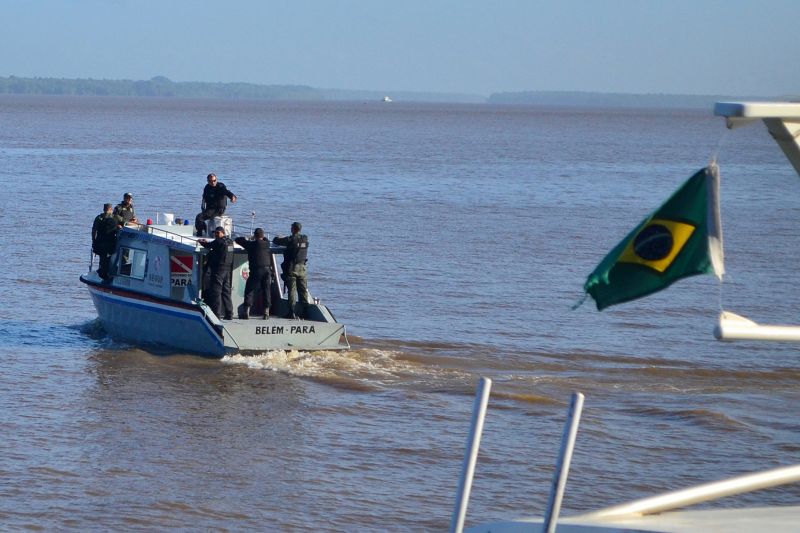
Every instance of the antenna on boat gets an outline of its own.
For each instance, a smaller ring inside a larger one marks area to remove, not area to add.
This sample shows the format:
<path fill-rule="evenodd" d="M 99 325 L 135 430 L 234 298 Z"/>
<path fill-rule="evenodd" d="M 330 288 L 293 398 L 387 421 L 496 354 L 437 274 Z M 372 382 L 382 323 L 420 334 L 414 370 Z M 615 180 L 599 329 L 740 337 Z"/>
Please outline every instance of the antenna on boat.
<path fill-rule="evenodd" d="M 250 231 L 250 235 L 252 235 L 254 230 L 254 223 L 256 215 L 256 213 L 255 211 L 251 211 L 251 218 Z"/>

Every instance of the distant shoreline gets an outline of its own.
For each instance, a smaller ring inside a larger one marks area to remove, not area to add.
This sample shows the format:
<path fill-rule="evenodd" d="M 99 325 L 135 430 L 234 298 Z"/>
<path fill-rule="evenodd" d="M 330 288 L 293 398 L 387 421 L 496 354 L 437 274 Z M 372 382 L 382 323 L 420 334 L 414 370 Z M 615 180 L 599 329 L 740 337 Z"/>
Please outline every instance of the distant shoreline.
<path fill-rule="evenodd" d="M 395 102 L 412 102 L 517 105 L 588 107 L 700 108 L 706 108 L 721 100 L 800 100 L 800 96 L 770 96 L 645 94 L 609 93 L 570 91 L 530 91 L 493 93 L 489 96 L 461 93 L 434 93 L 430 92 L 324 89 L 301 85 L 264 85 L 240 83 L 174 82 L 160 75 L 149 80 L 110 80 L 43 78 L 25 78 L 10 76 L 0 78 L 0 95 L 102 96 L 189 98 L 208 98 L 286 101 L 382 101 L 387 94 Z"/>

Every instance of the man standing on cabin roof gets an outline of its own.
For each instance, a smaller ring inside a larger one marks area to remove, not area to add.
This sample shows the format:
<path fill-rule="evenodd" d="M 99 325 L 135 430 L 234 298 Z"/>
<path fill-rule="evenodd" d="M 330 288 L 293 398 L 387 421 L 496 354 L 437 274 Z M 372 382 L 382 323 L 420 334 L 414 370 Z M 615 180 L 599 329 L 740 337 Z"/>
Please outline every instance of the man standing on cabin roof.
<path fill-rule="evenodd" d="M 110 258 L 113 253 L 116 246 L 116 240 L 118 223 L 113 214 L 112 204 L 105 203 L 103 212 L 95 218 L 92 229 L 92 248 L 95 254 L 99 255 L 99 267 L 97 271 L 99 276 L 104 280 L 109 280 L 111 277 L 109 272 Z"/>
<path fill-rule="evenodd" d="M 209 243 L 206 239 L 197 240 L 201 245 L 212 251 L 208 254 L 207 267 L 210 271 L 210 286 L 204 287 L 204 291 L 208 293 L 207 303 L 217 317 L 226 320 L 232 320 L 233 308 L 231 298 L 231 276 L 234 259 L 233 242 L 225 234 L 224 227 L 215 227 L 215 239 Z"/>
<path fill-rule="evenodd" d="M 133 198 L 131 192 L 126 192 L 123 197 L 123 199 L 114 209 L 114 216 L 117 220 L 119 224 L 124 225 L 128 223 L 138 223 L 133 205 Z"/>
<path fill-rule="evenodd" d="M 197 235 L 202 235 L 206 228 L 205 221 L 224 214 L 226 209 L 227 201 L 229 197 L 234 204 L 237 200 L 236 195 L 229 191 L 223 183 L 218 181 L 216 174 L 212 173 L 207 176 L 207 185 L 204 187 L 201 206 L 201 213 L 198 214 L 195 221 L 195 227 Z"/>
<path fill-rule="evenodd" d="M 256 228 L 252 241 L 242 237 L 237 237 L 234 241 L 248 252 L 249 272 L 245 287 L 244 301 L 239 310 L 239 318 L 248 319 L 250 309 L 254 302 L 254 297 L 260 293 L 264 306 L 263 318 L 268 319 L 270 315 L 271 299 L 271 259 L 270 246 L 266 239 L 262 228 Z"/>
<path fill-rule="evenodd" d="M 289 311 L 287 318 L 298 318 L 295 307 L 296 298 L 300 299 L 303 304 L 300 315 L 306 316 L 306 307 L 310 302 L 308 301 L 307 274 L 306 265 L 307 261 L 308 237 L 300 233 L 302 226 L 300 222 L 293 222 L 291 226 L 291 235 L 286 237 L 274 237 L 273 243 L 279 245 L 286 246 L 282 267 L 284 278 L 288 288 Z"/>

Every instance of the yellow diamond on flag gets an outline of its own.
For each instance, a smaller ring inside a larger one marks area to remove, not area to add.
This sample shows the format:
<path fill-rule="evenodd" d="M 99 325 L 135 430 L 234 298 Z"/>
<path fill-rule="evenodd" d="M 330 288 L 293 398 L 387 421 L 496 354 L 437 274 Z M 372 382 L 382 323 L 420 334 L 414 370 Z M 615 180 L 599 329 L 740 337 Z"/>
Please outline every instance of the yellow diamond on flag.
<path fill-rule="evenodd" d="M 671 265 L 689 239 L 696 228 L 694 225 L 673 220 L 659 219 L 653 219 L 641 229 L 637 235 L 630 241 L 617 261 L 621 263 L 633 263 L 643 265 L 662 273 Z"/>

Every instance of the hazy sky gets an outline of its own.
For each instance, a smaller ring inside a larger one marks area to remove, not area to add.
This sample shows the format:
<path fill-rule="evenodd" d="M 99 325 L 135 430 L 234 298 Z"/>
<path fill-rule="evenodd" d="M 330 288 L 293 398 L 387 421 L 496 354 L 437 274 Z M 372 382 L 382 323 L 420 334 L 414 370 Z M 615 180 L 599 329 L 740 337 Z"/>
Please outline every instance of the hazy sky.
<path fill-rule="evenodd" d="M 248 82 L 263 84 L 299 84 L 322 88 L 455 92 L 488 95 L 494 92 L 529 90 L 568 90 L 640 93 L 666 93 L 771 96 L 800 93 L 800 0 L 392 0 L 260 0 L 0 0 L 0 76 L 118 79 L 148 79 L 161 74 L 175 81 Z"/>

